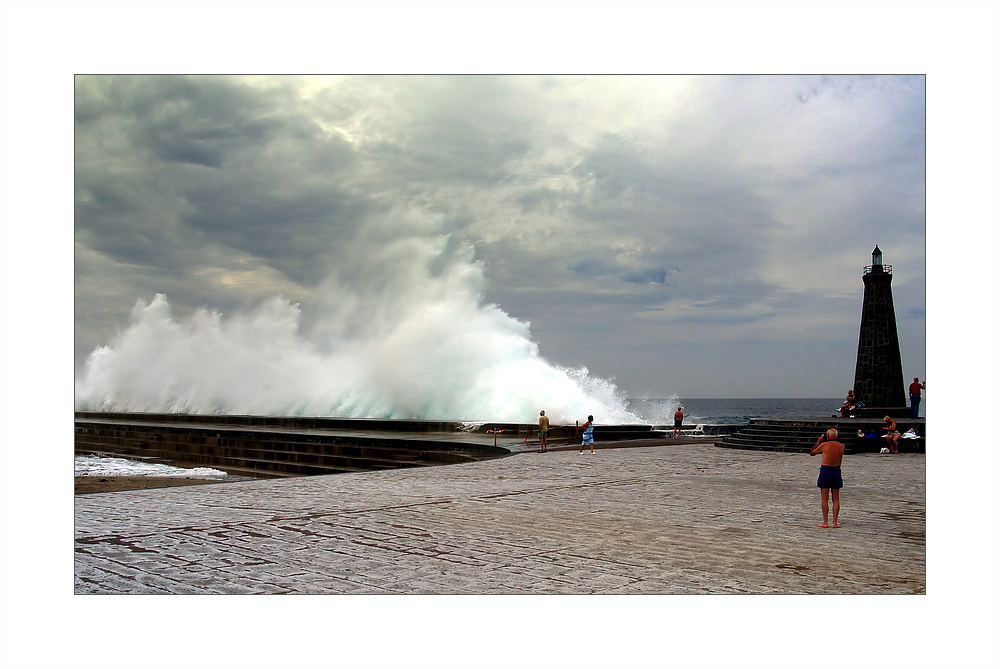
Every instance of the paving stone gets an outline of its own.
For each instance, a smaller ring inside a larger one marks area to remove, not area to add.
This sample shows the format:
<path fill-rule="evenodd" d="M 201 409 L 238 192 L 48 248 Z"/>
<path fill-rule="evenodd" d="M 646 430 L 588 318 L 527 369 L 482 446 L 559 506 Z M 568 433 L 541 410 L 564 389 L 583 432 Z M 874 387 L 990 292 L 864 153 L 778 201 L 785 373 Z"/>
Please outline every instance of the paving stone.
<path fill-rule="evenodd" d="M 840 529 L 821 529 L 816 459 L 802 454 L 733 451 L 706 444 L 600 449 L 595 456 L 559 450 L 542 457 L 527 453 L 489 461 L 435 467 L 82 495 L 75 499 L 75 593 L 479 593 L 626 594 L 760 593 L 921 593 L 925 591 L 925 460 L 923 454 L 892 456 L 861 454 L 845 458 Z"/>

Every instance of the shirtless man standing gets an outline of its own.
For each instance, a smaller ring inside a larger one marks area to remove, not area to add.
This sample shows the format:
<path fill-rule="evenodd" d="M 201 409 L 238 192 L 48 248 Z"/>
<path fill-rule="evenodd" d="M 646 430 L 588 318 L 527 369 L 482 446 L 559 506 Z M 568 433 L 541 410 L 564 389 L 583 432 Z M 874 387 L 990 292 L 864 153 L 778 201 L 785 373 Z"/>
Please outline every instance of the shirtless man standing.
<path fill-rule="evenodd" d="M 840 507 L 840 489 L 844 486 L 840 469 L 845 448 L 844 444 L 836 440 L 838 433 L 836 429 L 831 428 L 823 435 L 819 437 L 816 444 L 810 451 L 810 456 L 822 454 L 821 468 L 817 484 L 821 491 L 823 521 L 817 527 L 828 528 L 828 501 L 832 490 L 833 508 L 833 528 L 839 528 L 838 522 Z"/>

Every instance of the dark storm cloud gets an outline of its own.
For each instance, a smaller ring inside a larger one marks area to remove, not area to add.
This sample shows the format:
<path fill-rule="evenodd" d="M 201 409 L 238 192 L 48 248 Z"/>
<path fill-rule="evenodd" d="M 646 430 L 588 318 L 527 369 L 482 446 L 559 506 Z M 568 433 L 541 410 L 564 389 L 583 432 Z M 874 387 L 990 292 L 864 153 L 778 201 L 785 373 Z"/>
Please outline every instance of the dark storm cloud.
<path fill-rule="evenodd" d="M 569 265 L 570 270 L 582 277 L 591 278 L 606 276 L 618 276 L 622 282 L 640 284 L 664 284 L 671 273 L 677 273 L 662 267 L 643 267 L 623 266 L 607 263 L 597 258 L 587 258 Z"/>
<path fill-rule="evenodd" d="M 318 281 L 317 258 L 324 246 L 316 241 L 335 237 L 338 227 L 353 228 L 363 207 L 355 195 L 336 187 L 337 176 L 350 167 L 356 156 L 342 137 L 328 135 L 293 108 L 294 99 L 248 87 L 222 77 L 112 77 L 86 80 L 80 85 L 77 120 L 77 190 L 83 195 L 77 206 L 76 233 L 96 250 L 120 260 L 129 260 L 177 271 L 203 262 L 198 249 L 210 242 L 265 258 L 297 281 Z"/>
<path fill-rule="evenodd" d="M 620 273 L 620 269 L 599 259 L 590 257 L 568 265 L 572 271 L 581 276 L 589 278 L 612 275 Z"/>
<path fill-rule="evenodd" d="M 95 124 L 114 123 L 133 146 L 141 149 L 138 157 L 145 153 L 151 158 L 210 168 L 219 168 L 236 160 L 238 155 L 258 149 L 279 133 L 289 130 L 266 115 L 274 108 L 263 96 L 221 77 L 194 78 L 165 76 L 83 78 L 77 89 L 77 107 L 76 120 L 79 134 L 87 135 Z"/>
<path fill-rule="evenodd" d="M 622 280 L 629 283 L 646 284 L 652 283 L 655 284 L 664 284 L 669 274 L 668 269 L 661 267 L 656 267 L 652 268 L 647 268 L 634 271 L 625 274 L 622 278 Z"/>

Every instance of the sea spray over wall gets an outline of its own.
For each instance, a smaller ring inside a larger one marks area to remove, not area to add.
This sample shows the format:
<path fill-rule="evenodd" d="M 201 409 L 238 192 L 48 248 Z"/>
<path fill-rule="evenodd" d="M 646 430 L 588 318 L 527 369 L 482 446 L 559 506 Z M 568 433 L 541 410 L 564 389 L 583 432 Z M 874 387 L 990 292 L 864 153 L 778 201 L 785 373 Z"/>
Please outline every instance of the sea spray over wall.
<path fill-rule="evenodd" d="M 624 399 L 610 381 L 591 377 L 585 369 L 564 369 L 543 360 L 527 326 L 491 304 L 482 304 L 483 270 L 471 247 L 446 234 L 429 234 L 425 218 L 409 216 L 388 226 L 366 226 L 346 248 L 329 277 L 301 307 L 277 296 L 249 311 L 228 315 L 201 308 L 184 321 L 173 318 L 166 295 L 158 294 L 149 304 L 139 299 L 132 312 L 129 325 L 111 344 L 94 350 L 76 384 L 77 410 L 137 411 L 272 415 L 299 415 L 533 422 L 543 408 L 557 425 L 594 415 L 599 423 L 642 422 L 625 408 Z"/>

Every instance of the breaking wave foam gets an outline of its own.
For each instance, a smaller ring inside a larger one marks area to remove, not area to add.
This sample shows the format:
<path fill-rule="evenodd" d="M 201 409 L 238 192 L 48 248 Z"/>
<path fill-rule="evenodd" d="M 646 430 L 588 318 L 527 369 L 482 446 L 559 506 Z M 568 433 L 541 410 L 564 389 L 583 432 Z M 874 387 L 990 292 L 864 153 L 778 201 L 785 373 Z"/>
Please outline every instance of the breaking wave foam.
<path fill-rule="evenodd" d="M 416 234 L 427 226 L 409 225 L 410 234 L 388 236 L 386 228 L 358 236 L 333 272 L 307 302 L 308 318 L 304 318 L 304 307 L 277 296 L 248 311 L 229 315 L 202 308 L 183 321 L 174 317 L 165 294 L 135 304 L 128 327 L 109 344 L 93 351 L 76 383 L 77 410 L 176 412 L 208 414 L 295 415 L 533 422 L 542 408 L 557 425 L 594 415 L 597 423 L 638 423 L 643 421 L 625 408 L 625 398 L 611 381 L 592 377 L 585 368 L 569 369 L 550 364 L 541 357 L 528 325 L 509 316 L 494 304 L 482 304 L 483 271 L 470 246 L 455 242 L 449 235 Z"/>

